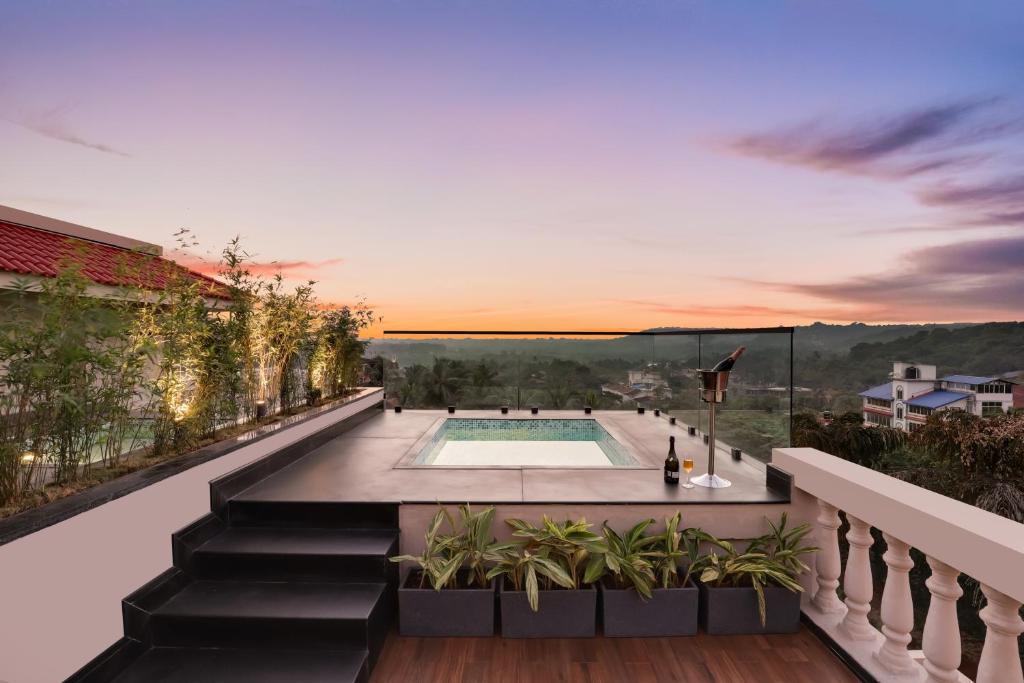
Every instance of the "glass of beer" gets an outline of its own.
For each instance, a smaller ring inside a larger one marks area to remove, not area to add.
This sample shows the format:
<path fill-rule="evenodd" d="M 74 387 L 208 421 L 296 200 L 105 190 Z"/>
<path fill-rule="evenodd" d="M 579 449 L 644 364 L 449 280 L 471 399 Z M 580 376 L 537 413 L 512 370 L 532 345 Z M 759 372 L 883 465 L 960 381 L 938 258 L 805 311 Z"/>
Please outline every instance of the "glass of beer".
<path fill-rule="evenodd" d="M 690 480 L 690 476 L 694 465 L 692 457 L 685 457 L 682 461 L 682 467 L 686 474 L 685 481 L 680 485 L 685 488 L 693 488 L 694 484 Z"/>

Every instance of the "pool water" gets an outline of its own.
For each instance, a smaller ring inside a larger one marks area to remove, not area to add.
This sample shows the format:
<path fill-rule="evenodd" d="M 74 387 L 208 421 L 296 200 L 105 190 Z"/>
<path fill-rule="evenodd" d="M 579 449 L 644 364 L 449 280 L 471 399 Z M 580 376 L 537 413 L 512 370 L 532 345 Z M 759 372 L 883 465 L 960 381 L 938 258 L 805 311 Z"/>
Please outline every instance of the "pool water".
<path fill-rule="evenodd" d="M 447 418 L 413 460 L 412 465 L 460 466 L 585 467 L 637 466 L 637 462 L 629 453 L 596 419 Z"/>

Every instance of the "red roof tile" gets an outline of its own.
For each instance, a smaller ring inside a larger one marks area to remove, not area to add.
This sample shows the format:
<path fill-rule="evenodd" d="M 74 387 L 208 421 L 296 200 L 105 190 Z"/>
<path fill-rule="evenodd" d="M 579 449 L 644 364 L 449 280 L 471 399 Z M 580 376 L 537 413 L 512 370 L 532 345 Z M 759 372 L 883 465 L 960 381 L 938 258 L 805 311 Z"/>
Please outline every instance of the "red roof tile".
<path fill-rule="evenodd" d="M 166 288 L 172 276 L 183 274 L 200 282 L 207 287 L 206 295 L 215 298 L 229 299 L 229 290 L 224 284 L 204 275 L 190 270 L 162 257 L 7 222 L 0 221 L 0 271 L 44 277 L 55 277 L 63 260 L 70 259 L 82 263 L 82 273 L 91 280 L 99 284 L 114 286 L 135 286 L 155 290 Z"/>

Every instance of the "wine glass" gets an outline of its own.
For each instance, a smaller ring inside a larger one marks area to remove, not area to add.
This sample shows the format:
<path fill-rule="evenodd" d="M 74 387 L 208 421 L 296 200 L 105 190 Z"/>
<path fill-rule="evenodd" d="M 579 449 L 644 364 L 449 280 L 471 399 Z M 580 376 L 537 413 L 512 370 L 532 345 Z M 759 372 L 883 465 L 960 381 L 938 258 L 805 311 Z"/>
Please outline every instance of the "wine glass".
<path fill-rule="evenodd" d="M 692 471 L 694 466 L 693 459 L 689 457 L 685 457 L 682 461 L 682 466 L 686 474 L 686 480 L 680 485 L 685 488 L 693 488 L 694 484 L 690 480 L 690 474 Z"/>

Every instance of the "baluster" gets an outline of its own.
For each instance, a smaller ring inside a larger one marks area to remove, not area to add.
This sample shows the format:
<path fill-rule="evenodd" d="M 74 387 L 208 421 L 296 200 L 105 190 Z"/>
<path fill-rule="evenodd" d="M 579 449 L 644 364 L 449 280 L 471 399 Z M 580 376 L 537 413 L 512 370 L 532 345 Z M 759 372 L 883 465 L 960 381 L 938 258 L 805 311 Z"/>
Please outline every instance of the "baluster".
<path fill-rule="evenodd" d="M 888 569 L 881 602 L 882 632 L 886 639 L 875 655 L 876 660 L 892 674 L 908 674 L 919 670 L 906 649 L 911 639 L 910 632 L 913 627 L 913 607 L 909 584 L 909 572 L 914 563 L 909 556 L 909 545 L 883 531 L 883 537 L 888 547 L 883 557 Z"/>
<path fill-rule="evenodd" d="M 955 682 L 959 680 L 958 668 L 961 660 L 961 642 L 956 607 L 957 600 L 962 596 L 963 592 L 957 581 L 960 572 L 942 562 L 931 557 L 926 557 L 932 573 L 925 583 L 931 594 L 931 598 L 922 637 L 923 653 L 925 657 L 924 666 L 928 673 L 928 682 Z"/>
<path fill-rule="evenodd" d="M 1024 630 L 1024 623 L 1019 615 L 1021 603 L 981 583 L 981 588 L 987 600 L 987 604 L 980 612 L 980 616 L 986 625 L 987 630 L 976 679 L 976 683 L 1021 683 L 1024 679 L 1018 647 L 1018 637 Z"/>
<path fill-rule="evenodd" d="M 843 630 L 853 639 L 868 641 L 875 639 L 878 632 L 869 622 L 867 617 L 873 593 L 872 575 L 870 561 L 870 549 L 873 543 L 870 525 L 848 513 L 847 518 L 851 527 L 845 536 L 850 546 L 846 565 L 843 585 L 846 596 L 847 612 L 842 623 Z"/>
<path fill-rule="evenodd" d="M 837 531 L 840 525 L 837 508 L 822 499 L 818 499 L 819 513 L 817 519 L 820 550 L 817 557 L 817 578 L 818 588 L 812 600 L 816 607 L 824 613 L 842 612 L 845 608 L 837 594 L 841 565 Z"/>

